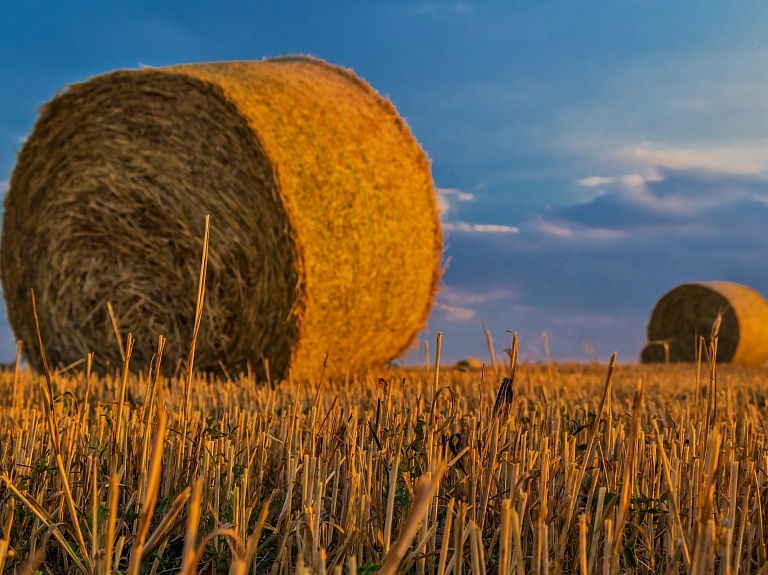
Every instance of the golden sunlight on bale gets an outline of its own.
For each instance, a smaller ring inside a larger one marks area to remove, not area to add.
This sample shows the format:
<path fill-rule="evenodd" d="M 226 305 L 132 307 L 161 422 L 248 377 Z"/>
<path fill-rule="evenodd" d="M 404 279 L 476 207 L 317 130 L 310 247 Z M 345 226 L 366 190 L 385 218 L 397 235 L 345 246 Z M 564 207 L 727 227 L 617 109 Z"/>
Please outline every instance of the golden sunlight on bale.
<path fill-rule="evenodd" d="M 704 335 L 706 342 L 710 341 L 713 327 L 720 313 L 722 317 L 718 332 L 717 361 L 752 366 L 761 366 L 768 358 L 768 302 L 752 288 L 730 282 L 705 282 L 680 285 L 667 293 L 659 300 L 653 309 L 647 329 L 648 342 L 640 355 L 644 363 L 664 362 L 695 361 L 699 337 Z"/>
<path fill-rule="evenodd" d="M 328 374 L 378 365 L 403 353 L 426 321 L 439 276 L 441 233 L 428 160 L 393 106 L 353 73 L 304 56 L 257 62 L 231 62 L 112 72 L 72 86 L 47 103 L 18 157 L 5 203 L 0 266 L 10 323 L 31 364 L 40 369 L 29 289 L 35 288 L 43 338 L 51 364 L 69 365 L 95 350 L 98 370 L 121 362 L 107 303 L 111 304 L 120 333 L 136 337 L 132 365 L 145 369 L 154 353 L 159 333 L 168 337 L 165 366 L 172 370 L 185 358 L 192 335 L 205 215 L 212 215 L 205 309 L 194 364 L 200 369 L 261 370 L 267 362 L 272 376 L 318 377 L 328 351 Z"/>

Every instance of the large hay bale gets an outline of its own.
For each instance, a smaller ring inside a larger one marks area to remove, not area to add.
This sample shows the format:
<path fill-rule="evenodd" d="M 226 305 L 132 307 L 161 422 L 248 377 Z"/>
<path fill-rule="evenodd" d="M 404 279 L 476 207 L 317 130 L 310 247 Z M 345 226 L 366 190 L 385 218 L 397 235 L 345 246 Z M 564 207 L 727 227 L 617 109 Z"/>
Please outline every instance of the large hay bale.
<path fill-rule="evenodd" d="M 641 361 L 649 363 L 666 361 L 665 343 L 668 348 L 668 359 L 673 362 L 684 361 L 691 362 L 695 360 L 698 337 L 703 335 L 708 343 L 718 314 L 723 313 L 718 335 L 717 361 L 743 365 L 760 366 L 768 359 L 768 303 L 757 291 L 743 285 L 726 282 L 686 283 L 676 287 L 665 294 L 653 308 L 647 330 L 648 343 L 641 353 Z"/>
<path fill-rule="evenodd" d="M 425 323 L 438 282 L 442 239 L 428 160 L 391 103 L 349 71 L 303 56 L 253 62 L 194 64 L 167 68 L 117 71 L 73 85 L 46 104 L 18 156 L 5 202 L 0 260 L 9 321 L 32 365 L 40 369 L 29 290 L 35 288 L 45 348 L 53 365 L 73 362 L 96 350 L 96 367 L 121 363 L 107 307 L 111 301 L 121 331 L 136 336 L 132 364 L 146 367 L 155 350 L 158 333 L 169 337 L 166 366 L 174 368 L 186 355 L 192 333 L 205 215 L 210 213 L 212 225 L 205 312 L 196 350 L 196 368 L 218 369 L 219 361 L 230 370 L 258 369 L 267 358 L 273 378 L 284 375 L 289 366 L 296 377 L 318 377 L 328 350 L 330 373 L 359 370 L 401 355 Z"/>

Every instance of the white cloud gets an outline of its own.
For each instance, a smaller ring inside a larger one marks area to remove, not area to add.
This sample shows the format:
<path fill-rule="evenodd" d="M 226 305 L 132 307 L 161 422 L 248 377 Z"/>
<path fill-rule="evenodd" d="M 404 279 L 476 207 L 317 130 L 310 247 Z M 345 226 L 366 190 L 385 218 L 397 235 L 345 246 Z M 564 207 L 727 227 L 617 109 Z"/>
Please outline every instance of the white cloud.
<path fill-rule="evenodd" d="M 445 231 L 449 231 L 469 233 L 518 233 L 520 228 L 513 226 L 489 224 L 473 224 L 458 221 L 460 222 L 444 222 L 441 228 Z"/>
<path fill-rule="evenodd" d="M 626 147 L 618 153 L 618 159 L 647 166 L 678 171 L 701 171 L 718 174 L 745 176 L 762 174 L 768 171 L 768 145 L 750 146 L 722 147 L 709 149 L 702 149 L 671 147 L 652 143 L 645 143 L 637 146 Z"/>
<path fill-rule="evenodd" d="M 542 221 L 538 223 L 537 227 L 539 231 L 545 234 L 560 237 L 568 237 L 573 235 L 573 231 L 567 227 L 558 225 L 554 223 L 546 221 Z"/>
<path fill-rule="evenodd" d="M 446 286 L 441 288 L 439 294 L 439 298 L 448 302 L 453 305 L 467 306 L 487 303 L 512 298 L 513 294 L 510 290 L 498 288 L 485 293 L 478 293 L 462 290 L 456 290 Z"/>
<path fill-rule="evenodd" d="M 660 182 L 664 180 L 659 166 L 649 165 L 642 168 L 640 173 L 631 173 L 620 176 L 603 177 L 599 176 L 592 176 L 579 181 L 582 186 L 595 187 L 601 185 L 613 184 L 614 190 L 618 190 L 618 194 L 627 201 L 655 212 L 670 214 L 689 214 L 704 207 L 722 203 L 729 200 L 718 193 L 715 197 L 705 198 L 706 192 L 697 192 L 694 199 L 690 194 L 669 194 L 662 196 L 655 194 L 647 184 L 651 182 Z M 551 229 L 544 229 L 546 233 L 563 236 L 567 234 L 555 226 Z M 728 197 L 733 198 L 736 191 Z M 604 190 L 597 195 L 604 195 Z"/>
<path fill-rule="evenodd" d="M 0 181 L 0 194 L 4 194 L 8 189 L 8 182 L 6 181 Z"/>
<path fill-rule="evenodd" d="M 461 202 L 475 201 L 475 196 L 456 188 L 436 188 L 438 208 L 441 214 L 445 214 L 452 210 L 452 203 L 456 201 Z"/>
<path fill-rule="evenodd" d="M 445 305 L 438 301 L 434 303 L 434 308 L 445 312 L 446 319 L 454 321 L 464 321 L 475 318 L 476 316 L 475 312 L 471 309 L 462 307 L 452 306 Z"/>
<path fill-rule="evenodd" d="M 624 197 L 631 202 L 644 207 L 648 209 L 659 213 L 683 215 L 692 213 L 704 206 L 705 203 L 693 201 L 691 198 L 680 195 L 670 195 L 661 197 L 654 194 L 649 190 L 644 181 L 636 184 L 626 186 L 626 191 Z"/>
<path fill-rule="evenodd" d="M 487 224 L 472 224 L 460 221 L 443 221 L 442 228 L 445 231 L 449 231 L 469 233 L 516 233 L 520 231 L 517 227 L 505 225 Z M 447 214 L 452 211 L 455 202 L 471 202 L 476 200 L 475 195 L 456 188 L 436 188 L 438 206 L 442 220 L 448 220 Z"/>
<path fill-rule="evenodd" d="M 663 181 L 663 177 L 659 171 L 653 167 L 644 171 L 648 172 L 644 175 L 635 173 L 618 176 L 602 177 L 604 176 L 592 176 L 578 181 L 579 184 L 586 187 L 596 187 L 613 183 L 620 183 L 627 187 L 632 187 L 641 186 L 648 182 L 654 182 Z"/>
<path fill-rule="evenodd" d="M 630 174 L 621 177 L 621 183 L 628 188 L 634 188 L 644 186 L 648 179 L 638 174 Z"/>
<path fill-rule="evenodd" d="M 540 220 L 535 224 L 534 228 L 543 234 L 561 238 L 567 238 L 575 240 L 582 240 L 605 241 L 621 239 L 626 237 L 626 232 L 617 230 L 598 227 L 590 228 L 578 226 L 574 226 L 570 227 L 563 224 L 545 220 Z"/>
<path fill-rule="evenodd" d="M 513 294 L 510 290 L 499 288 L 483 293 L 477 293 L 464 290 L 457 290 L 453 289 L 448 286 L 442 285 L 438 295 L 438 299 L 434 304 L 436 309 L 444 313 L 445 318 L 452 321 L 464 321 L 478 317 L 476 313 L 472 308 L 473 306 L 485 304 L 503 300 L 509 300 L 513 298 Z"/>
<path fill-rule="evenodd" d="M 616 182 L 616 177 L 612 177 L 590 176 L 592 177 L 585 178 L 578 181 L 579 184 L 586 187 L 595 187 L 606 184 Z"/>

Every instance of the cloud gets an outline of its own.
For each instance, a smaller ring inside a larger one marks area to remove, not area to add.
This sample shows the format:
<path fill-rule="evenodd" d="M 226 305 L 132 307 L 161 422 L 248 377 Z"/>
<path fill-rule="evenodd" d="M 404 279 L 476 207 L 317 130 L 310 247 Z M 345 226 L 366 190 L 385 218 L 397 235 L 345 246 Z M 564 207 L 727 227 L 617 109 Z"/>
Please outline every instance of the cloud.
<path fill-rule="evenodd" d="M 533 227 L 547 236 L 575 241 L 581 239 L 621 239 L 629 236 L 638 237 L 653 233 L 671 238 L 689 237 L 700 234 L 707 226 L 711 232 L 731 237 L 734 233 L 723 225 L 726 221 L 743 235 L 743 226 L 739 221 L 751 210 L 763 211 L 762 207 L 768 204 L 768 144 L 761 142 L 718 147 L 694 146 L 671 146 L 656 142 L 643 143 L 615 148 L 619 151 L 604 154 L 598 161 L 610 170 L 608 174 L 594 174 L 576 181 L 580 186 L 596 190 L 595 195 L 585 201 L 546 211 Z M 614 235 L 604 230 L 611 230 L 620 234 Z"/>
<path fill-rule="evenodd" d="M 614 183 L 619 183 L 629 187 L 634 187 L 643 185 L 647 182 L 652 181 L 659 181 L 663 180 L 663 175 L 657 171 L 644 175 L 634 173 L 621 176 L 612 176 L 608 177 L 598 176 L 593 176 L 579 180 L 579 184 L 586 187 L 596 187 Z"/>
<path fill-rule="evenodd" d="M 567 237 L 572 236 L 573 232 L 570 228 L 560 225 L 550 221 L 541 221 L 537 226 L 540 231 L 545 234 L 560 237 Z"/>
<path fill-rule="evenodd" d="M 724 147 L 712 149 L 700 149 L 667 147 L 662 145 L 651 143 L 623 149 L 619 152 L 618 157 L 625 160 L 659 168 L 678 171 L 700 171 L 718 174 L 725 174 L 742 176 L 764 174 L 768 169 L 768 146 L 758 146 Z"/>
<path fill-rule="evenodd" d="M 503 288 L 499 288 L 486 292 L 474 292 L 462 290 L 456 290 L 444 285 L 439 292 L 439 298 L 449 302 L 454 305 L 466 306 L 489 303 L 512 298 L 513 294 L 509 289 Z"/>
<path fill-rule="evenodd" d="M 638 174 L 628 174 L 620 178 L 621 183 L 628 188 L 636 188 L 645 185 L 649 181 L 660 181 L 664 178 L 660 176 L 656 176 L 652 178 L 645 177 Z"/>
<path fill-rule="evenodd" d="M 617 177 L 610 177 L 590 176 L 592 177 L 585 178 L 578 181 L 580 185 L 588 187 L 594 187 L 606 184 L 615 182 Z"/>
<path fill-rule="evenodd" d="M 507 225 L 469 223 L 462 221 L 450 221 L 448 213 L 456 211 L 456 202 L 472 202 L 476 201 L 475 195 L 456 188 L 436 188 L 438 206 L 442 221 L 442 228 L 444 231 L 465 233 L 515 233 L 519 232 L 519 228 Z"/>
<path fill-rule="evenodd" d="M 496 302 L 513 298 L 513 294 L 509 289 L 499 288 L 484 292 L 478 292 L 462 290 L 456 290 L 444 285 L 439 290 L 438 299 L 434 305 L 436 309 L 441 311 L 444 318 L 453 321 L 465 321 L 477 317 L 474 306 L 489 304 Z"/>
<path fill-rule="evenodd" d="M 654 205 L 662 211 L 679 210 L 681 206 L 668 203 L 659 203 L 649 195 L 649 184 L 662 182 L 673 176 L 682 176 L 699 180 L 733 177 L 748 180 L 766 180 L 768 176 L 768 146 L 761 145 L 751 146 L 747 145 L 709 149 L 671 147 L 656 143 L 644 143 L 639 145 L 625 146 L 617 152 L 611 152 L 603 156 L 599 161 L 612 167 L 616 175 L 593 175 L 576 181 L 580 186 L 591 188 L 600 187 L 603 192 L 607 188 L 622 189 L 634 196 L 638 203 Z"/>
<path fill-rule="evenodd" d="M 622 175 L 606 176 L 591 176 L 577 181 L 582 186 L 591 188 L 600 187 L 599 196 L 611 196 L 607 202 L 623 208 L 663 214 L 689 215 L 700 213 L 702 209 L 730 203 L 742 196 L 741 189 L 749 177 L 751 185 L 762 169 L 757 162 L 741 162 L 730 158 L 732 150 L 721 149 L 707 152 L 680 148 L 662 148 L 648 143 L 641 146 L 625 147 L 612 159 L 633 171 Z M 594 203 L 597 198 L 593 198 L 586 203 Z M 768 147 L 765 155 L 768 161 Z"/>
<path fill-rule="evenodd" d="M 546 211 L 531 227 L 546 235 L 571 240 L 601 236 L 618 241 L 613 247 L 620 249 L 643 250 L 639 245 L 648 242 L 661 246 L 665 255 L 671 250 L 689 248 L 679 243 L 697 238 L 701 243 L 699 250 L 706 244 L 721 249 L 731 245 L 751 246 L 763 242 L 763 235 L 768 234 L 768 181 L 750 176 L 736 176 L 730 175 L 706 177 L 692 173 L 668 173 L 662 181 L 645 183 L 633 187 L 615 183 L 604 193 L 588 201 Z M 694 260 L 701 255 L 697 251 Z"/>
<path fill-rule="evenodd" d="M 457 221 L 459 222 L 446 222 L 442 223 L 442 229 L 445 231 L 449 231 L 467 233 L 519 233 L 519 228 L 514 226 L 490 224 L 473 224 Z"/>
<path fill-rule="evenodd" d="M 475 196 L 474 195 L 455 188 L 436 188 L 438 208 L 441 214 L 446 214 L 454 208 L 453 202 L 466 202 L 475 201 Z"/>
<path fill-rule="evenodd" d="M 466 321 L 476 317 L 475 313 L 472 309 L 453 306 L 449 306 L 438 301 L 434 302 L 434 308 L 443 312 L 444 318 L 451 321 Z"/>
<path fill-rule="evenodd" d="M 0 194 L 4 194 L 8 189 L 8 182 L 6 181 L 0 181 Z"/>
<path fill-rule="evenodd" d="M 696 210 L 698 206 L 688 198 L 680 195 L 660 196 L 656 194 L 646 186 L 644 181 L 628 185 L 624 193 L 624 199 L 628 202 L 655 212 L 673 214 L 689 214 Z"/>
<path fill-rule="evenodd" d="M 572 240 L 607 241 L 621 239 L 627 236 L 624 231 L 602 227 L 588 227 L 576 225 L 569 225 L 562 221 L 557 221 L 547 220 L 542 218 L 531 227 L 537 231 L 545 235 L 552 236 L 559 238 L 567 238 Z"/>
<path fill-rule="evenodd" d="M 701 215 L 704 211 L 731 205 L 751 199 L 760 201 L 758 197 L 768 197 L 764 192 L 768 190 L 768 146 L 763 143 L 711 148 L 701 147 L 673 147 L 658 143 L 647 142 L 623 147 L 604 156 L 598 161 L 611 167 L 612 175 L 597 174 L 577 180 L 580 187 L 599 188 L 596 195 L 581 204 L 611 204 L 620 211 L 633 209 L 648 214 L 687 216 Z M 585 212 L 585 208 L 573 204 L 560 211 Z M 554 235 L 567 235 L 564 231 L 553 228 L 548 231 Z M 624 214 L 624 220 L 637 219 Z"/>

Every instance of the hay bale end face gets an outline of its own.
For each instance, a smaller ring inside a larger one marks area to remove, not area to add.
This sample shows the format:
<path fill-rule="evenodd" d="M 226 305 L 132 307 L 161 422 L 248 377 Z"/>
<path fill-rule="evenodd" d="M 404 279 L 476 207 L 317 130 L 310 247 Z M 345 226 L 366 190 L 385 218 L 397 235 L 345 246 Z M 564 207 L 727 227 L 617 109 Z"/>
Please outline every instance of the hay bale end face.
<path fill-rule="evenodd" d="M 727 282 L 685 283 L 666 293 L 653 308 L 647 330 L 648 343 L 641 353 L 641 361 L 645 363 L 665 362 L 695 362 L 698 337 L 703 335 L 709 343 L 714 323 L 721 312 L 722 319 L 718 334 L 717 361 L 750 366 L 761 366 L 768 358 L 768 302 L 756 291 L 743 285 Z"/>
<path fill-rule="evenodd" d="M 165 369 L 173 370 L 186 356 L 192 333 L 205 215 L 211 214 L 211 233 L 205 308 L 194 364 L 201 369 L 260 370 L 267 359 L 272 377 L 283 377 L 290 368 L 294 376 L 317 378 L 329 351 L 329 374 L 365 369 L 401 355 L 425 323 L 439 279 L 441 233 L 428 160 L 393 106 L 352 73 L 311 58 L 296 57 L 262 61 L 206 64 L 112 72 L 72 86 L 47 103 L 18 156 L 4 204 L 0 267 L 10 323 L 33 367 L 40 368 L 29 290 L 35 288 L 43 338 L 51 364 L 68 365 L 95 350 L 97 369 L 121 363 L 107 304 L 111 302 L 121 333 L 136 336 L 132 365 L 145 368 L 153 355 L 159 333 L 167 337 Z"/>

